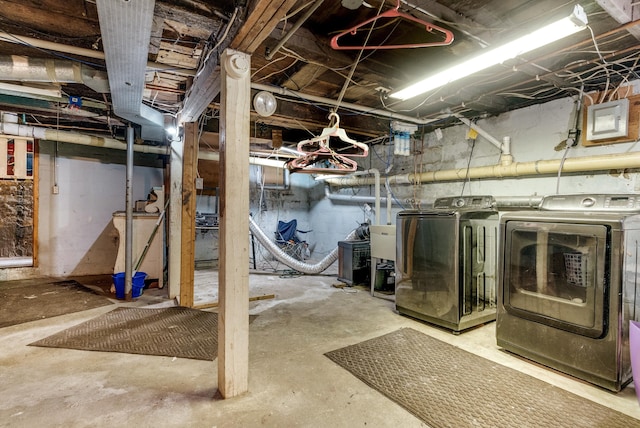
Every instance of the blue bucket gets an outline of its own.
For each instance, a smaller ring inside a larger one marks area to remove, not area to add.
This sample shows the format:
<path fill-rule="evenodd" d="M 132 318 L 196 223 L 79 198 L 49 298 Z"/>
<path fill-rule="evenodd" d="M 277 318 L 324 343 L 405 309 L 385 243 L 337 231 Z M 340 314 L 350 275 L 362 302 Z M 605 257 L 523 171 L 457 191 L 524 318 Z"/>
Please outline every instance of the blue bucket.
<path fill-rule="evenodd" d="M 145 279 L 147 275 L 145 272 L 136 272 L 132 279 L 132 298 L 136 298 L 142 295 L 145 284 Z"/>
<path fill-rule="evenodd" d="M 132 288 L 131 297 L 134 298 L 141 297 L 145 283 L 144 282 L 147 275 L 145 272 L 136 272 L 132 279 Z M 116 291 L 116 299 L 125 299 L 125 272 L 120 272 L 112 275 L 112 276 Z"/>

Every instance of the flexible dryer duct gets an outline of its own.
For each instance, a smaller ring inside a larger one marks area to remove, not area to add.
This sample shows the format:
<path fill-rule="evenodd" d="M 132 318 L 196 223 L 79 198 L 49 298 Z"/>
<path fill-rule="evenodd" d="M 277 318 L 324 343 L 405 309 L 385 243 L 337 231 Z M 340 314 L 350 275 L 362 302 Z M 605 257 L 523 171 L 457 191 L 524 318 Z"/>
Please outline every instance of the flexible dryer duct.
<path fill-rule="evenodd" d="M 333 250 L 319 262 L 315 264 L 307 264 L 292 257 L 283 251 L 271 240 L 267 236 L 250 217 L 250 230 L 262 245 L 280 262 L 295 270 L 305 274 L 317 274 L 327 269 L 330 265 L 334 263 L 338 256 L 339 246 Z M 344 239 L 348 241 L 351 240 L 357 235 L 357 230 L 354 230 Z"/>

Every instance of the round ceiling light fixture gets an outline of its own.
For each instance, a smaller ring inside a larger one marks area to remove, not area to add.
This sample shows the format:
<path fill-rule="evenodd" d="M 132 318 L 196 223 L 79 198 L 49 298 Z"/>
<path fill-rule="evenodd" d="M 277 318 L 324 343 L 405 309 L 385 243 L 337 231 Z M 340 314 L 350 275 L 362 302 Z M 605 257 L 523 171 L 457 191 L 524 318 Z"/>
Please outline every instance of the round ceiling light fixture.
<path fill-rule="evenodd" d="M 265 91 L 259 91 L 255 96 L 253 100 L 253 105 L 255 110 L 260 116 L 267 117 L 272 115 L 276 110 L 277 106 L 277 102 L 275 96 L 271 92 Z"/>

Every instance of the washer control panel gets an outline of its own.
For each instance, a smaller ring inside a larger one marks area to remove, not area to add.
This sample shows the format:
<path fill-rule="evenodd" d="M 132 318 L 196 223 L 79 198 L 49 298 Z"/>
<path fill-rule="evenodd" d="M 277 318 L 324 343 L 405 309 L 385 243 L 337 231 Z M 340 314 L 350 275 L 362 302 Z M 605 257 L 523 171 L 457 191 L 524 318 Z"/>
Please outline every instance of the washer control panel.
<path fill-rule="evenodd" d="M 457 197 L 445 197 L 436 199 L 433 206 L 434 209 L 443 210 L 485 210 L 494 208 L 495 201 L 492 196 L 461 196 Z"/>
<path fill-rule="evenodd" d="M 540 206 L 540 210 L 565 211 L 601 211 L 624 212 L 640 212 L 640 195 L 628 194 L 617 194 L 613 195 L 607 194 L 595 194 L 591 195 L 587 194 L 575 194 L 573 195 L 553 195 L 544 197 Z"/>

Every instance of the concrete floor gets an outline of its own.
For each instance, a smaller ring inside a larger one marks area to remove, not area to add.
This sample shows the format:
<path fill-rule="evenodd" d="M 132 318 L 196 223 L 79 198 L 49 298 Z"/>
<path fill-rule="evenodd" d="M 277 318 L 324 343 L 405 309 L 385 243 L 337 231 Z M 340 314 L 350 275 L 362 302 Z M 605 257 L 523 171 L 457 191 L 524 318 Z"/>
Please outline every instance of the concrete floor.
<path fill-rule="evenodd" d="M 323 353 L 381 335 L 403 327 L 410 327 L 469 351 L 536 377 L 639 419 L 640 408 L 632 385 L 615 394 L 523 360 L 498 349 L 495 343 L 495 322 L 457 335 L 396 314 L 393 302 L 371 296 L 365 288 L 335 288 L 336 277 L 331 275 L 290 277 L 273 274 L 252 274 L 250 278 L 250 296 L 275 294 L 275 299 L 250 302 L 250 313 L 258 316 L 250 326 L 249 392 L 240 397 L 224 400 L 214 398 L 217 390 L 217 360 L 213 362 L 152 356 L 32 347 L 28 344 L 114 309 L 114 305 L 0 329 L 0 382 L 2 393 L 0 404 L 0 427 L 329 427 L 417 427 L 426 426 L 401 407 L 367 386 L 325 357 Z M 217 299 L 216 271 L 197 271 L 196 303 L 206 303 Z M 167 289 L 150 289 L 134 302 L 114 301 L 119 306 L 161 306 L 174 304 L 165 297 Z"/>

